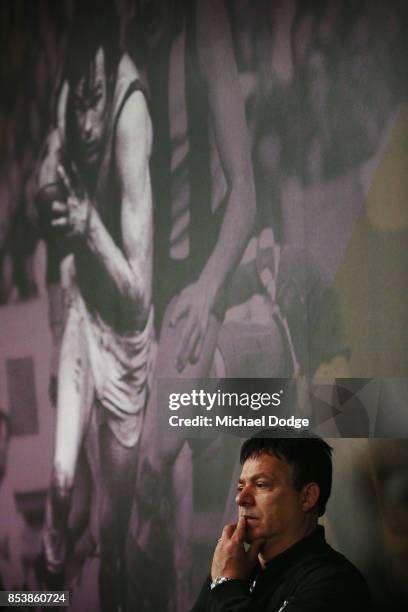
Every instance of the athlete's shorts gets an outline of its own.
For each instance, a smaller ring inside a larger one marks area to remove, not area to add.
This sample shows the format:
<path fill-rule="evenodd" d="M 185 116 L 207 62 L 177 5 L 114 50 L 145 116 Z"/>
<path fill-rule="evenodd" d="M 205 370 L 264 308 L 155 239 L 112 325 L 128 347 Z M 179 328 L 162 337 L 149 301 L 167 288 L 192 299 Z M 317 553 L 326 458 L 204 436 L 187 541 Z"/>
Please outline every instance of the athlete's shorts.
<path fill-rule="evenodd" d="M 85 338 L 94 388 L 95 402 L 99 408 L 98 415 L 99 423 L 106 422 L 118 441 L 125 447 L 134 447 L 140 436 L 144 411 L 151 388 L 156 352 L 153 321 L 154 319 L 153 308 L 151 308 L 145 328 L 131 335 L 119 335 L 98 316 L 92 315 L 86 308 L 78 289 L 71 287 L 72 308 L 79 314 L 79 323 Z"/>

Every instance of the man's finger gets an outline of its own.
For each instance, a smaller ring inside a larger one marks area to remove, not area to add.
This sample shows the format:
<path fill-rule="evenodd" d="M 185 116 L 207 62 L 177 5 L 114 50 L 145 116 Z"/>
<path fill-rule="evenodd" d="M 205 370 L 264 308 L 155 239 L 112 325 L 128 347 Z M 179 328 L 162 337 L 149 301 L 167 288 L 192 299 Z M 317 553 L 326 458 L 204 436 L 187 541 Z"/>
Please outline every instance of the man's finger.
<path fill-rule="evenodd" d="M 241 516 L 238 521 L 234 535 L 234 538 L 241 542 L 245 542 L 246 528 L 246 519 L 242 516 Z"/>
<path fill-rule="evenodd" d="M 62 181 L 65 187 L 69 194 L 74 194 L 74 190 L 73 189 L 69 178 L 65 170 L 62 165 L 59 165 L 57 169 L 58 174 Z"/>
<path fill-rule="evenodd" d="M 222 538 L 226 537 L 224 538 L 230 539 L 234 533 L 237 525 L 235 524 L 228 524 L 224 526 L 222 534 Z"/>
<path fill-rule="evenodd" d="M 73 185 L 75 186 L 74 191 L 76 195 L 81 199 L 85 198 L 87 194 L 82 181 L 81 182 L 80 174 L 76 165 L 74 162 L 71 162 L 70 168 L 71 178 L 72 176 Z"/>
<path fill-rule="evenodd" d="M 52 212 L 57 213 L 61 212 L 62 213 L 66 212 L 68 207 L 66 203 L 58 201 L 54 201 L 52 204 Z"/>
<path fill-rule="evenodd" d="M 201 341 L 202 336 L 201 329 L 200 325 L 196 323 L 193 332 L 190 336 L 186 352 L 185 358 L 185 362 L 195 363 L 194 360 L 194 356 L 196 349 L 197 345 L 199 345 Z"/>
<path fill-rule="evenodd" d="M 67 217 L 63 216 L 65 217 L 60 217 L 51 221 L 51 225 L 54 227 L 64 227 L 68 225 L 68 221 Z"/>
<path fill-rule="evenodd" d="M 204 334 L 200 334 L 194 348 L 192 352 L 192 355 L 190 360 L 192 364 L 193 364 L 197 363 L 199 359 L 201 354 L 204 341 Z"/>
<path fill-rule="evenodd" d="M 194 342 L 199 332 L 196 322 L 190 315 L 188 317 L 184 327 L 179 347 L 176 358 L 176 363 L 178 371 L 181 372 L 184 368 L 188 360 L 190 353 L 190 347 L 192 342 Z"/>
<path fill-rule="evenodd" d="M 172 314 L 170 318 L 170 326 L 176 326 L 177 321 L 188 314 L 190 308 L 190 304 L 188 300 L 182 296 L 180 296 L 173 310 Z"/>

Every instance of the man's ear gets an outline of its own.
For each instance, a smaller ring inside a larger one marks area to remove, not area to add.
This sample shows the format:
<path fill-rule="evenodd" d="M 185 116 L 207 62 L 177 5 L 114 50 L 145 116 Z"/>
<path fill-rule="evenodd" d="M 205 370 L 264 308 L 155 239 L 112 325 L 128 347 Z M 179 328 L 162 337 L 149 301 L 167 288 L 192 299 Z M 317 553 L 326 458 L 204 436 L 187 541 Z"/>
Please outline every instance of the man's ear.
<path fill-rule="evenodd" d="M 303 486 L 301 493 L 301 497 L 302 509 L 305 513 L 313 509 L 317 509 L 317 505 L 320 495 L 320 488 L 318 484 L 314 482 L 310 482 Z"/>

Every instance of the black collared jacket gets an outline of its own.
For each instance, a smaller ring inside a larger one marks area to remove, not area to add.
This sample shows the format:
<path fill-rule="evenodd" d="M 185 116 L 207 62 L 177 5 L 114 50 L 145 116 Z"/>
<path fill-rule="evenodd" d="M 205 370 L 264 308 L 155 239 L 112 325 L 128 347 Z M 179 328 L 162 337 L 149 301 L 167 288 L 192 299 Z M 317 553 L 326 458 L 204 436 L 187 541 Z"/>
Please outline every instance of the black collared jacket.
<path fill-rule="evenodd" d="M 191 612 L 369 612 L 371 608 L 371 600 L 368 588 L 364 578 L 351 562 L 326 543 L 323 526 L 319 526 L 315 531 L 270 561 L 263 570 L 258 565 L 248 581 L 232 580 L 221 584 L 211 591 L 209 577 L 205 583 Z"/>

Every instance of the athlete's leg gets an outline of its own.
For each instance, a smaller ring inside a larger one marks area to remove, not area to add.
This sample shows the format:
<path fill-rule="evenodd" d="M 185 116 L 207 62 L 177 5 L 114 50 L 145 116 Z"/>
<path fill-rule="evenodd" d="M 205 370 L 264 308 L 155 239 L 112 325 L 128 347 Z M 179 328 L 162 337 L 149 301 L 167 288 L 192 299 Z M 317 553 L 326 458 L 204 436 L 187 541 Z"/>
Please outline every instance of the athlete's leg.
<path fill-rule="evenodd" d="M 92 382 L 86 347 L 86 341 L 82 326 L 80 313 L 71 305 L 62 343 L 58 379 L 58 387 L 55 446 L 52 477 L 47 507 L 47 524 L 44 541 L 48 567 L 52 572 L 61 570 L 65 560 L 66 533 L 71 496 L 79 452 L 84 432 L 89 420 L 93 396 Z"/>
<path fill-rule="evenodd" d="M 119 442 L 106 422 L 100 429 L 101 492 L 100 522 L 101 556 L 99 583 L 101 609 L 110 612 L 123 608 L 125 571 L 124 562 L 124 548 L 128 527 L 130 511 L 133 498 L 133 489 L 135 482 L 137 451 L 136 447 L 127 448 Z"/>

